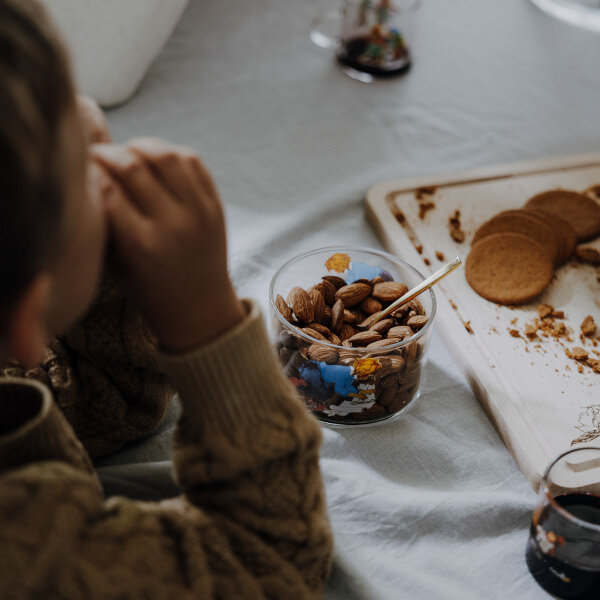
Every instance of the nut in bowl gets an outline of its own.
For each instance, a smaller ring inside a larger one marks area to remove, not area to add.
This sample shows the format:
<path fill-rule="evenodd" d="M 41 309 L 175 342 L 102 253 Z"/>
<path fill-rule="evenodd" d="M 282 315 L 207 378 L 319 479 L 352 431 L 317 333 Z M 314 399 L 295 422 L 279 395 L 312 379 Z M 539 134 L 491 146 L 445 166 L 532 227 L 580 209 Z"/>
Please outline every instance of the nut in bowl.
<path fill-rule="evenodd" d="M 436 310 L 435 294 L 430 289 L 381 320 L 381 311 L 425 279 L 415 268 L 388 253 L 364 248 L 346 247 L 326 247 L 302 254 L 288 261 L 275 273 L 270 286 L 271 323 L 275 346 L 286 374 L 312 412 L 323 421 L 336 424 L 361 424 L 384 420 L 408 411 L 419 396 L 421 376 Z"/>

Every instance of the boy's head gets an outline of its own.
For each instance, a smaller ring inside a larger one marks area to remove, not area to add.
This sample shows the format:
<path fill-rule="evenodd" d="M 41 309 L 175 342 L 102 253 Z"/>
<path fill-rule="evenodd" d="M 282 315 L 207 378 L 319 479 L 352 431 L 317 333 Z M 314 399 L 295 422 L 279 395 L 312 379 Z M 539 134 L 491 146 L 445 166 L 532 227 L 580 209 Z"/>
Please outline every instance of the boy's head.
<path fill-rule="evenodd" d="M 0 0 L 0 360 L 12 356 L 30 365 L 40 358 L 47 333 L 59 333 L 85 310 L 91 300 L 99 275 L 105 236 L 104 216 L 99 201 L 86 192 L 87 151 L 82 124 L 78 114 L 68 59 L 61 40 L 38 3 L 33 0 Z"/>

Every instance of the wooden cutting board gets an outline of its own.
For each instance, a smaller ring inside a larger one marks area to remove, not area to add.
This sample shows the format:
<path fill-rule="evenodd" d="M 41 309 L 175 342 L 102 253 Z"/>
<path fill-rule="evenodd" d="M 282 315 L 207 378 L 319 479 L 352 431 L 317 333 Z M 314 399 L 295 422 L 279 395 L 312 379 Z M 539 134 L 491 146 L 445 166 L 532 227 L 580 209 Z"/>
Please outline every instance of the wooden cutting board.
<path fill-rule="evenodd" d="M 497 305 L 478 296 L 466 282 L 463 267 L 435 287 L 438 304 L 435 326 L 460 368 L 465 374 L 475 394 L 526 477 L 536 489 L 546 467 L 557 454 L 577 446 L 600 446 L 600 375 L 586 365 L 579 373 L 579 364 L 565 354 L 564 350 L 583 346 L 594 359 L 600 357 L 600 269 L 573 261 L 558 269 L 549 288 L 534 302 L 514 308 Z M 466 260 L 473 233 L 480 224 L 502 210 L 522 207 L 529 197 L 543 191 L 559 188 L 581 191 L 600 182 L 600 153 L 589 154 L 487 168 L 461 173 L 419 177 L 381 183 L 367 191 L 366 215 L 388 251 L 414 265 L 426 276 L 457 255 Z M 541 303 L 549 304 L 566 314 L 562 320 L 570 331 L 571 341 L 552 337 L 529 340 L 524 334 L 525 326 L 538 317 L 537 306 Z M 465 242 L 457 243 L 450 237 L 448 222 L 456 210 L 460 210 Z M 435 193 L 423 196 L 425 201 L 431 200 L 436 206 L 420 217 L 416 191 L 425 186 L 435 186 Z M 580 340 L 580 325 L 586 315 L 592 315 L 598 325 L 594 340 Z M 521 337 L 513 337 L 508 330 L 517 331 Z M 443 259 L 436 258 L 436 252 L 443 254 Z M 600 241 L 591 243 L 600 249 Z"/>

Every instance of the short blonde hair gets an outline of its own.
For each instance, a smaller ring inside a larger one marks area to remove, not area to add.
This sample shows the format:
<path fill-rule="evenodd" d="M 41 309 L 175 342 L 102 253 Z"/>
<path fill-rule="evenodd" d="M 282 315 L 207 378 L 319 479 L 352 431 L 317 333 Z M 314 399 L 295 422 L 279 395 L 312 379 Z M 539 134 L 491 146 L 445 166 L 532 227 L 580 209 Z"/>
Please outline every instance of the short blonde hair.
<path fill-rule="evenodd" d="M 40 4 L 33 0 L 0 0 L 0 328 L 4 325 L 10 308 L 31 280 L 52 258 L 59 239 L 58 235 L 62 218 L 65 192 L 65 173 L 58 150 L 61 124 L 74 103 L 74 90 L 68 57 L 60 37 Z"/>

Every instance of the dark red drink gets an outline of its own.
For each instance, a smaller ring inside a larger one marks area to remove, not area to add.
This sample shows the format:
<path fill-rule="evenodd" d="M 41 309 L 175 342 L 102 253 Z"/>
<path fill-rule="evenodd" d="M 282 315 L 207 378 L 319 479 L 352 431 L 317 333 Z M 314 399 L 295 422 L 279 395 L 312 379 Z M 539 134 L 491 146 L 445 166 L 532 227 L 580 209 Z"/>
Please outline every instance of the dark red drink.
<path fill-rule="evenodd" d="M 586 537 L 584 528 L 573 519 L 568 517 L 550 503 L 544 507 L 539 515 L 534 514 L 530 535 L 526 550 L 526 559 L 529 570 L 540 585 L 548 592 L 564 599 L 595 600 L 600 599 L 600 545 L 596 540 Z M 568 493 L 554 498 L 554 502 L 567 511 L 572 516 L 594 526 L 600 527 L 600 496 L 588 493 Z"/>

